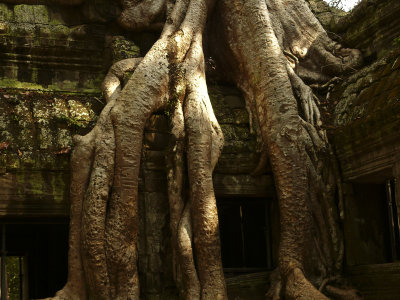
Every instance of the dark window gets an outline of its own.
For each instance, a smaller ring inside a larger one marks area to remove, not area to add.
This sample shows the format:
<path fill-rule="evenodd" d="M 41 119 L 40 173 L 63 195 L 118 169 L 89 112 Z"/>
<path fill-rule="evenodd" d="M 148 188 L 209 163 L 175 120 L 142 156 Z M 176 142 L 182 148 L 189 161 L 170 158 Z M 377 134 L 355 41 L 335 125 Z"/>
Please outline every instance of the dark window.
<path fill-rule="evenodd" d="M 382 183 L 359 183 L 353 184 L 354 198 L 346 200 L 345 235 L 347 265 L 356 265 L 392 262 L 400 258 L 400 241 L 398 215 L 398 210 L 395 199 L 395 187 L 394 180 L 387 180 Z"/>
<path fill-rule="evenodd" d="M 26 269 L 26 258 L 22 256 L 6 256 L 5 261 L 6 276 L 4 284 L 6 288 L 6 300 L 21 300 L 28 299 L 27 295 L 24 294 L 27 288 L 27 282 L 25 279 L 24 272 Z"/>
<path fill-rule="evenodd" d="M 269 212 L 266 199 L 240 198 L 223 198 L 218 200 L 218 209 L 220 228 L 222 260 L 225 271 L 231 271 L 248 272 L 265 269 L 269 269 L 272 267 L 271 242 L 271 236 Z"/>
<path fill-rule="evenodd" d="M 395 180 L 386 180 L 386 191 L 387 205 L 388 217 L 390 237 L 390 242 L 391 248 L 390 246 L 391 256 L 392 260 L 400 260 L 400 235 L 399 212 L 396 201 L 395 194 Z"/>
<path fill-rule="evenodd" d="M 58 290 L 62 288 L 67 279 L 68 226 L 67 222 L 60 222 L 62 223 L 35 224 L 23 224 L 9 223 L 3 225 L 5 234 L 1 234 L 2 247 L 3 258 L 6 254 L 5 261 L 5 266 L 7 273 L 6 283 L 9 294 L 9 300 L 30 299 L 36 299 L 49 297 L 54 295 Z"/>

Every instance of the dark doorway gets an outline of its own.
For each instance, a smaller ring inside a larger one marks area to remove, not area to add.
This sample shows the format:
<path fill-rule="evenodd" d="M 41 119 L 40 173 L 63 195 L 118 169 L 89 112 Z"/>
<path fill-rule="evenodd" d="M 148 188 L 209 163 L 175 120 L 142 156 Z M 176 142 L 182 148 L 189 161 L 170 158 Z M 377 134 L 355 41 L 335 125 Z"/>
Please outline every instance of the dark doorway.
<path fill-rule="evenodd" d="M 357 183 L 353 184 L 354 197 L 351 201 L 347 201 L 346 206 L 345 231 L 346 253 L 347 264 L 351 266 L 367 264 L 388 263 L 400 259 L 400 242 L 398 216 L 398 209 L 396 205 L 394 189 L 395 191 L 394 181 L 390 179 L 379 183 Z"/>
<path fill-rule="evenodd" d="M 391 257 L 393 261 L 400 260 L 400 238 L 399 209 L 397 206 L 398 198 L 396 201 L 395 188 L 395 179 L 391 179 L 386 181 L 386 189 L 387 207 L 388 213 L 389 229 L 390 235 L 391 253 Z"/>
<path fill-rule="evenodd" d="M 9 223 L 5 224 L 5 248 L 7 257 L 5 259 L 7 271 L 13 268 L 17 271 L 12 276 L 16 277 L 15 281 L 20 282 L 20 286 L 18 290 L 19 294 L 19 298 L 15 291 L 12 299 L 36 299 L 49 297 L 54 295 L 65 284 L 67 277 L 68 230 L 68 223 L 64 220 L 58 223 L 36 224 L 38 223 L 28 224 Z"/>
<path fill-rule="evenodd" d="M 262 270 L 270 269 L 272 264 L 271 245 L 271 237 L 270 222 L 268 204 L 266 199 L 252 198 L 219 198 L 217 201 L 218 205 L 219 225 L 220 230 L 222 258 L 223 265 L 226 272 L 252 272 Z"/>

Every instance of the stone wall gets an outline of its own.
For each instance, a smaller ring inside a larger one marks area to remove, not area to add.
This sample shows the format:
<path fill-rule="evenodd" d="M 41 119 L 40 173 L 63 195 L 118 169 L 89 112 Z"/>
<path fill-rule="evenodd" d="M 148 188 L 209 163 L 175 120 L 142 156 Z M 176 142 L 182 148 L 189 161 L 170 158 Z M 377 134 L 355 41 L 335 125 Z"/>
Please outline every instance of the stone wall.
<path fill-rule="evenodd" d="M 337 32 L 342 32 L 344 42 L 349 46 L 361 49 L 366 59 L 364 67 L 340 82 L 333 90 L 329 99 L 333 109 L 334 127 L 331 132 L 331 136 L 339 162 L 343 178 L 344 206 L 344 227 L 346 267 L 346 274 L 350 282 L 361 292 L 365 299 L 397 299 L 400 292 L 398 284 L 399 276 L 399 264 L 392 252 L 396 247 L 390 237 L 391 233 L 388 210 L 392 210 L 387 194 L 387 183 L 392 182 L 391 188 L 398 208 L 400 208 L 400 90 L 400 45 L 398 41 L 400 23 L 398 17 L 400 6 L 398 1 L 364 1 L 351 13 L 344 18 L 342 24 L 335 24 Z M 392 216 L 399 219 L 399 210 Z"/>
<path fill-rule="evenodd" d="M 69 157 L 72 145 L 72 133 L 85 133 L 88 127 L 93 125 L 102 106 L 92 95 L 67 94 L 11 89 L 1 89 L 0 98 L 0 183 L 1 189 L 0 216 L 40 216 L 44 217 L 57 216 L 67 216 L 69 209 L 68 205 Z"/>
<path fill-rule="evenodd" d="M 342 164 L 342 169 L 345 179 L 350 180 L 373 172 L 377 172 L 391 167 L 397 158 L 400 147 L 399 141 L 400 123 L 400 49 L 394 50 L 391 54 L 351 76 L 341 85 L 336 88 L 332 95 L 332 99 L 339 99 L 334 112 L 336 129 L 334 138 L 338 156 Z"/>
<path fill-rule="evenodd" d="M 384 57 L 391 48 L 397 43 L 400 36 L 400 22 L 397 20 L 400 12 L 400 2 L 396 0 L 364 0 L 358 5 L 347 15 L 331 24 L 330 30 L 341 36 L 341 42 L 349 47 L 360 49 L 368 60 Z"/>
<path fill-rule="evenodd" d="M 337 99 L 335 111 L 335 128 L 333 137 L 336 153 L 340 163 L 344 183 L 344 228 L 346 247 L 346 259 L 348 276 L 352 283 L 362 292 L 365 299 L 397 299 L 400 292 L 397 284 L 399 276 L 399 264 L 393 260 L 390 251 L 390 224 L 388 220 L 388 205 L 385 187 L 386 181 L 395 178 L 395 201 L 400 209 L 400 175 L 398 171 L 400 163 L 400 52 L 398 48 L 378 61 L 351 76 L 335 89 L 332 94 L 332 99 Z M 398 219 L 399 210 L 393 216 Z"/>
<path fill-rule="evenodd" d="M 347 13 L 339 9 L 334 8 L 329 5 L 328 4 L 328 3 L 323 0 L 306 0 L 311 10 L 318 19 L 323 26 L 325 28 L 329 31 L 333 31 L 332 30 L 333 25 L 339 22 Z"/>
<path fill-rule="evenodd" d="M 383 57 L 395 46 L 400 42 L 400 25 L 398 18 L 400 11 L 400 2 L 395 0 L 363 0 L 348 13 L 331 7 L 324 0 L 306 0 L 312 10 L 331 37 L 347 47 L 359 49 L 363 52 L 364 57 L 370 62 Z"/>
<path fill-rule="evenodd" d="M 138 56 L 141 50 L 132 42 L 125 43 L 115 37 L 124 34 L 115 23 L 119 7 L 111 1 L 103 0 L 88 0 L 78 7 L 35 5 L 16 5 L 0 3 L 0 85 L 4 87 L 29 88 L 81 92 L 99 92 L 100 84 L 113 60 Z M 143 34 L 138 38 L 142 40 L 142 44 L 148 47 L 149 41 L 154 39 L 151 34 Z"/>

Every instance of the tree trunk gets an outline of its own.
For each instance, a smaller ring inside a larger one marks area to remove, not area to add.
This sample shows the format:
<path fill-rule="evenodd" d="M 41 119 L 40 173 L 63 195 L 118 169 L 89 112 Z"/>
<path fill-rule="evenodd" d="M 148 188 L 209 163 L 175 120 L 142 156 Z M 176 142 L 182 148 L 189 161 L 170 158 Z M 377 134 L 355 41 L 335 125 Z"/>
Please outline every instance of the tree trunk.
<path fill-rule="evenodd" d="M 217 211 L 212 180 L 212 174 L 223 144 L 222 132 L 214 115 L 207 92 L 202 41 L 206 21 L 212 19 L 216 29 L 211 30 L 213 45 L 226 69 L 231 70 L 232 78 L 243 92 L 273 169 L 280 206 L 281 232 L 278 274 L 269 294 L 272 299 L 328 299 L 323 293 L 323 288 L 339 298 L 343 295 L 355 298 L 355 293 L 344 291 L 326 284 L 327 280 L 339 274 L 342 266 L 343 246 L 335 194 L 334 160 L 322 124 L 315 96 L 307 83 L 327 81 L 333 76 L 356 67 L 360 62 L 359 52 L 342 48 L 330 39 L 308 8 L 304 0 L 219 0 L 215 9 L 212 0 L 141 1 L 123 0 L 120 23 L 125 29 L 136 30 L 151 27 L 167 14 L 162 35 L 142 60 L 121 61 L 112 67 L 103 84 L 104 93 L 108 102 L 95 127 L 87 136 L 78 138 L 72 160 L 70 247 L 68 284 L 53 299 L 138 299 L 140 294 L 137 270 L 138 196 L 138 180 L 143 131 L 146 121 L 155 110 L 166 109 L 170 111 L 172 127 L 171 151 L 167 157 L 168 187 L 175 281 L 183 299 L 227 299 L 221 259 Z M 126 70 L 135 70 L 125 87 L 121 88 L 121 75 Z M 187 173 L 191 193 L 187 197 L 183 185 Z"/>
<path fill-rule="evenodd" d="M 279 252 L 279 266 L 280 282 L 275 282 L 269 295 L 280 295 L 286 299 L 327 299 L 318 289 L 324 279 L 337 276 L 341 272 L 343 253 L 343 243 L 339 225 L 339 216 L 335 199 L 335 187 L 334 160 L 324 131 L 321 127 L 320 114 L 311 89 L 302 80 L 321 82 L 360 63 L 360 56 L 358 52 L 344 49 L 329 39 L 326 33 L 310 11 L 304 1 L 268 1 L 262 0 L 230 1 L 226 0 L 219 3 L 219 10 L 222 17 L 221 34 L 227 42 L 225 49 L 230 53 L 224 57 L 232 57 L 230 64 L 237 67 L 233 69 L 235 82 L 242 89 L 254 116 L 271 163 L 279 199 L 281 230 Z M 283 289 L 278 294 L 276 288 Z M 335 49 L 338 56 L 332 55 Z"/>

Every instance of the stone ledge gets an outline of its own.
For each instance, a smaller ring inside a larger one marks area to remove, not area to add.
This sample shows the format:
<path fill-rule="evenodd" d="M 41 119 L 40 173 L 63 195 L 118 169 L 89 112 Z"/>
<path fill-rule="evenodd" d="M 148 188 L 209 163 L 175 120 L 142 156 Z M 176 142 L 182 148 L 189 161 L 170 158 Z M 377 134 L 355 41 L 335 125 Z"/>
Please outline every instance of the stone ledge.
<path fill-rule="evenodd" d="M 348 267 L 346 271 L 346 277 L 361 293 L 365 300 L 398 300 L 400 293 L 400 262 L 394 262 L 396 263 L 381 264 L 367 265 L 352 267 Z"/>

